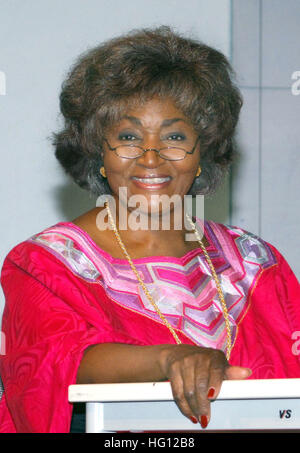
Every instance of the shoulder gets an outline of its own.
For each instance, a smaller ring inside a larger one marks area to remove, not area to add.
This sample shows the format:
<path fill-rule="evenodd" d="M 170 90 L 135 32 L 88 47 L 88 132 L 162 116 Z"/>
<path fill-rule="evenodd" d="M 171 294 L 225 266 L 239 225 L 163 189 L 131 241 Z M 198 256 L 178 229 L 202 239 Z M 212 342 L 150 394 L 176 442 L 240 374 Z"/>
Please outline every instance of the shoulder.
<path fill-rule="evenodd" d="M 299 302 L 300 294 L 300 286 L 297 278 L 286 259 L 274 245 L 259 236 L 240 227 L 208 221 L 205 225 L 221 255 L 229 265 L 230 272 L 234 274 L 235 283 L 240 282 L 244 289 L 253 287 L 258 295 L 262 294 L 263 300 L 266 291 L 273 294 L 274 298 L 280 296 L 284 301 L 294 299 Z"/>
<path fill-rule="evenodd" d="M 58 223 L 48 227 L 26 239 L 12 248 L 4 259 L 1 275 L 2 279 L 5 272 L 16 267 L 35 277 L 39 277 L 42 274 L 48 275 L 57 272 L 65 272 L 68 270 L 77 276 L 83 277 L 90 281 L 99 278 L 100 274 L 89 253 L 88 246 L 89 248 L 88 240 L 83 231 L 78 228 L 72 222 L 58 222 Z"/>
<path fill-rule="evenodd" d="M 222 248 L 224 253 L 228 255 L 233 254 L 239 256 L 241 260 L 258 265 L 265 269 L 266 268 L 277 265 L 280 254 L 274 246 L 260 237 L 258 235 L 240 227 L 227 224 L 223 224 L 212 221 L 205 221 L 205 228 L 208 234 L 218 247 Z"/>

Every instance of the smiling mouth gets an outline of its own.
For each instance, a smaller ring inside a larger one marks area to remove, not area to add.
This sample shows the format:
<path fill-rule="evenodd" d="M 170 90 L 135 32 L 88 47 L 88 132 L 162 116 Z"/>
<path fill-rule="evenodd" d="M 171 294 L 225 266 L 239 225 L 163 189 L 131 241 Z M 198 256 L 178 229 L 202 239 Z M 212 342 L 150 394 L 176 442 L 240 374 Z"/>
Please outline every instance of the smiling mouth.
<path fill-rule="evenodd" d="M 147 178 L 132 177 L 133 180 L 140 182 L 143 184 L 155 185 L 156 184 L 162 184 L 170 181 L 171 179 L 171 177 L 167 176 L 169 177 L 153 177 Z"/>

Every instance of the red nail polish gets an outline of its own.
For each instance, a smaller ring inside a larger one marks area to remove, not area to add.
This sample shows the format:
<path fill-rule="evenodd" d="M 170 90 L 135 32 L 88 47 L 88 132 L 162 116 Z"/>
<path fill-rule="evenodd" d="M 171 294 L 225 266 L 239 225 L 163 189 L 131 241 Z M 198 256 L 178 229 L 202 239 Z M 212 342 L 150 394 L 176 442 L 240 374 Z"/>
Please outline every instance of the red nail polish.
<path fill-rule="evenodd" d="M 198 421 L 196 417 L 192 416 L 191 415 L 190 419 L 194 424 L 198 423 Z"/>
<path fill-rule="evenodd" d="M 202 427 L 202 428 L 206 428 L 208 424 L 208 420 L 207 416 L 203 415 L 202 417 L 201 415 L 200 423 Z"/>
<path fill-rule="evenodd" d="M 208 393 L 207 397 L 209 398 L 213 398 L 215 393 L 215 389 L 212 387 L 211 387 L 208 392 Z"/>

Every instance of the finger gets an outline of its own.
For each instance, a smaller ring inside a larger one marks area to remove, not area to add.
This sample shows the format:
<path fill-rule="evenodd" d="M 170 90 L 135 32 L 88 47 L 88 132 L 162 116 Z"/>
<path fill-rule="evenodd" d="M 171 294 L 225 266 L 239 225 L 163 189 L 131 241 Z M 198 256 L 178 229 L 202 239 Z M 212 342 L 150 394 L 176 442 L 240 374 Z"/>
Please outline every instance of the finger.
<path fill-rule="evenodd" d="M 220 391 L 223 381 L 226 377 L 226 371 L 229 365 L 224 353 L 219 350 L 215 350 L 211 359 L 210 370 L 210 374 L 207 397 L 211 400 L 216 398 Z"/>
<path fill-rule="evenodd" d="M 184 386 L 184 382 L 180 370 L 176 368 L 176 371 L 174 370 L 170 377 L 170 382 L 173 396 L 174 400 L 182 414 L 194 422 L 195 418 L 195 413 L 191 410 L 190 406 L 185 397 Z"/>
<path fill-rule="evenodd" d="M 252 370 L 248 368 L 237 366 L 228 366 L 226 370 L 225 377 L 227 379 L 234 380 L 234 379 L 238 380 L 243 379 L 247 379 L 252 374 Z"/>
<path fill-rule="evenodd" d="M 225 371 L 224 369 L 220 367 L 221 368 L 212 368 L 210 372 L 210 377 L 208 386 L 207 397 L 210 401 L 216 399 L 221 389 L 222 383 L 225 378 Z"/>
<path fill-rule="evenodd" d="M 195 362 L 193 357 L 187 357 L 184 362 L 181 371 L 183 383 L 183 387 L 184 395 L 186 401 L 190 409 L 190 411 L 194 416 L 198 416 L 197 407 L 196 393 L 195 374 Z"/>
<path fill-rule="evenodd" d="M 198 361 L 195 372 L 195 398 L 197 406 L 197 417 L 202 427 L 205 428 L 209 422 L 210 418 L 210 402 L 207 396 L 208 392 L 209 385 L 210 379 L 210 363 L 209 359 L 202 358 L 202 359 Z"/>
<path fill-rule="evenodd" d="M 224 379 L 226 370 L 228 366 L 228 362 L 224 353 L 220 350 L 210 350 L 206 359 L 203 358 L 198 364 L 197 373 L 197 400 L 199 411 L 199 417 L 202 426 L 208 424 L 211 416 L 210 400 L 215 398 L 220 391 L 222 383 Z"/>

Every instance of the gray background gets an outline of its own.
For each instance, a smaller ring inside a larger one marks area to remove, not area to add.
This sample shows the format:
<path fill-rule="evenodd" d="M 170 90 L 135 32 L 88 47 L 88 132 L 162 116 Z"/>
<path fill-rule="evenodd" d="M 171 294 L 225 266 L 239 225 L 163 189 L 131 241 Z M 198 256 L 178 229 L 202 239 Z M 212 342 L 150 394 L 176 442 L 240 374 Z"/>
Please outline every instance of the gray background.
<path fill-rule="evenodd" d="M 71 64 L 80 53 L 104 40 L 141 26 L 169 25 L 222 51 L 230 58 L 236 71 L 245 102 L 238 130 L 238 140 L 241 157 L 216 195 L 207 199 L 205 206 L 206 217 L 221 222 L 240 226 L 259 235 L 276 246 L 285 256 L 297 275 L 300 276 L 300 263 L 298 259 L 299 239 L 299 141 L 300 96 L 292 94 L 292 73 L 300 69 L 300 0 L 173 0 L 42 0 L 0 0 L 0 86 L 1 202 L 1 220 L 0 267 L 10 249 L 33 234 L 59 221 L 70 220 L 95 206 L 95 200 L 68 178 L 57 163 L 48 136 L 61 125 L 58 98 L 61 84 Z M 0 291 L 0 312 L 5 300 Z"/>
<path fill-rule="evenodd" d="M 242 158 L 232 171 L 232 190 L 230 194 L 230 222 L 254 232 L 275 245 L 286 258 L 299 279 L 300 273 L 299 246 L 299 227 L 300 215 L 299 211 L 300 141 L 300 95 L 292 95 L 292 74 L 300 69 L 300 0 L 234 0 L 232 12 L 232 63 L 237 73 L 245 104 L 241 116 L 239 131 L 239 142 Z"/>

